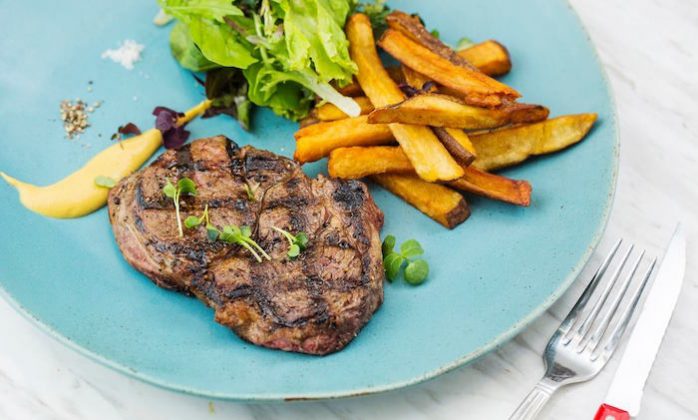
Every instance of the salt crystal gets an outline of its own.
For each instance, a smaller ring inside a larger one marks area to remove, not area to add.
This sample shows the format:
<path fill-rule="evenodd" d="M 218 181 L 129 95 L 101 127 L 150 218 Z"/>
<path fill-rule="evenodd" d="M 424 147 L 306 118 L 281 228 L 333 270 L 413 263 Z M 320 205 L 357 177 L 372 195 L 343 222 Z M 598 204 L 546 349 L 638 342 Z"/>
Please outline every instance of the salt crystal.
<path fill-rule="evenodd" d="M 121 65 L 128 70 L 132 70 L 134 67 L 134 63 L 141 59 L 141 53 L 145 47 L 132 40 L 124 40 L 118 49 L 108 49 L 102 53 L 101 58 L 105 59 L 107 58 Z"/>

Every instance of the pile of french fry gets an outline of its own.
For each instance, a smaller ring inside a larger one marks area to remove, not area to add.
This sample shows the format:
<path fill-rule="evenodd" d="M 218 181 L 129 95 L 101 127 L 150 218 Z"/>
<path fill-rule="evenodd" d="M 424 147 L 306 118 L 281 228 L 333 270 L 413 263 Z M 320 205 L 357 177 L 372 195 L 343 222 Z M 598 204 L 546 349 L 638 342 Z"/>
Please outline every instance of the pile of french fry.
<path fill-rule="evenodd" d="M 358 68 L 356 82 L 341 89 L 342 93 L 353 97 L 360 106 L 362 115 L 351 118 L 330 103 L 317 106 L 295 134 L 296 144 L 295 159 L 301 163 L 312 162 L 328 156 L 329 176 L 345 179 L 369 178 L 403 199 L 442 225 L 453 228 L 468 218 L 470 211 L 461 191 L 521 206 L 529 206 L 532 186 L 525 180 L 514 180 L 487 172 L 521 163 L 531 156 L 555 152 L 578 142 L 585 137 L 596 120 L 595 113 L 569 115 L 548 119 L 549 111 L 546 107 L 516 102 L 521 93 L 493 78 L 508 73 L 511 68 L 511 60 L 505 47 L 495 41 L 487 41 L 460 51 L 454 51 L 426 30 L 419 19 L 395 10 L 387 18 L 388 28 L 376 44 L 368 16 L 361 14 L 351 15 L 346 26 L 351 56 Z M 401 63 L 400 67 L 386 69 L 379 58 L 377 45 Z"/>

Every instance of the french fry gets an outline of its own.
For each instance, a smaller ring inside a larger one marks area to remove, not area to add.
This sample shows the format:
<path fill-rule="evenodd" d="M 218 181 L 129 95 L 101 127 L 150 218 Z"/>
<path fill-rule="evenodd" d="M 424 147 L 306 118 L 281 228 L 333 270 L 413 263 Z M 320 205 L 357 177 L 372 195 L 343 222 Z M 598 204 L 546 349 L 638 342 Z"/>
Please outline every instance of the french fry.
<path fill-rule="evenodd" d="M 337 91 L 343 95 L 351 97 L 362 96 L 363 92 L 358 82 L 354 79 L 352 82 L 345 86 L 340 88 L 336 87 Z"/>
<path fill-rule="evenodd" d="M 372 180 L 401 198 L 437 222 L 450 229 L 460 224 L 469 217 L 470 211 L 464 198 L 458 193 L 445 186 L 427 182 L 413 175 L 382 174 L 370 177 Z"/>
<path fill-rule="evenodd" d="M 432 127 L 432 130 L 437 137 L 455 160 L 460 164 L 464 166 L 469 166 L 475 160 L 476 155 L 470 151 L 475 149 L 474 148 L 471 143 L 468 136 L 464 131 L 457 129 L 437 127 Z"/>
<path fill-rule="evenodd" d="M 333 150 L 340 147 L 357 146 L 369 146 L 389 144 L 394 143 L 394 137 L 388 125 L 374 124 L 368 124 L 366 116 L 350 118 L 329 122 L 323 122 L 307 126 L 297 131 L 294 135 L 296 139 L 296 149 L 293 158 L 300 163 L 304 163 L 316 161 L 326 156 Z"/>
<path fill-rule="evenodd" d="M 402 65 L 401 70 L 403 74 L 404 80 L 408 85 L 415 89 L 420 90 L 424 90 L 425 86 L 428 82 L 433 82 L 433 80 L 418 72 L 417 72 L 410 68 Z M 430 88 L 428 92 L 434 92 L 437 90 L 435 85 L 434 87 Z"/>
<path fill-rule="evenodd" d="M 378 44 L 388 53 L 403 64 L 427 76 L 437 82 L 459 93 L 469 104 L 486 107 L 495 107 L 500 105 L 503 99 L 515 99 L 521 95 L 514 90 L 492 79 L 498 86 L 484 79 L 489 77 L 478 71 L 457 65 L 410 39 L 400 32 L 389 29 L 384 32 Z"/>
<path fill-rule="evenodd" d="M 432 126 L 474 130 L 489 129 L 511 124 L 519 124 L 543 121 L 548 117 L 549 111 L 546 107 L 539 105 L 512 103 L 507 103 L 496 109 L 479 108 L 468 105 L 457 98 L 447 95 L 431 93 L 425 93 L 413 96 L 398 104 L 382 108 L 378 108 L 370 113 L 368 119 L 369 123 L 387 123 L 428 124 Z"/>
<path fill-rule="evenodd" d="M 448 182 L 449 186 L 455 189 L 471 193 L 507 203 L 526 207 L 530 205 L 531 194 L 532 188 L 529 182 L 522 180 L 515 180 L 501 176 L 485 172 L 472 167 L 467 167 L 464 176 L 456 180 Z"/>
<path fill-rule="evenodd" d="M 332 103 L 326 103 L 317 107 L 311 112 L 311 116 L 315 117 L 318 121 L 333 121 L 349 117 Z M 364 96 L 360 96 L 352 98 L 359 104 L 361 110 L 361 115 L 365 115 L 371 112 L 374 108 L 372 104 L 368 98 Z"/>
<path fill-rule="evenodd" d="M 386 22 L 390 28 L 400 33 L 438 55 L 456 65 L 473 70 L 478 70 L 473 64 L 457 54 L 458 53 L 445 44 L 428 31 L 417 16 L 413 16 L 399 10 L 395 10 L 386 17 Z"/>
<path fill-rule="evenodd" d="M 368 97 L 375 106 L 382 107 L 403 101 L 405 96 L 386 71 L 377 53 L 371 25 L 367 16 L 363 14 L 355 14 L 348 19 L 346 26 L 347 37 L 350 43 L 350 54 L 358 69 L 357 80 Z M 462 176 L 464 170 L 452 157 L 428 127 L 400 124 L 390 124 L 389 127 L 394 136 L 412 163 L 418 175 L 426 181 L 449 180 Z"/>
<path fill-rule="evenodd" d="M 597 118 L 596 113 L 585 113 L 587 114 L 565 115 L 534 124 L 498 130 L 487 133 L 469 136 L 477 151 L 477 158 L 473 164 L 475 168 L 486 171 L 490 171 L 518 164 L 532 156 L 556 152 L 576 143 L 583 139 L 592 127 Z"/>
<path fill-rule="evenodd" d="M 462 165 L 469 166 L 475 158 L 476 154 L 475 148 L 470 141 L 468 135 L 461 130 L 449 128 L 432 128 L 437 137 L 456 160 Z M 401 66 L 405 81 L 408 85 L 416 89 L 424 89 L 430 80 L 423 75 L 405 66 Z"/>
<path fill-rule="evenodd" d="M 345 179 L 359 179 L 372 175 L 388 173 L 399 174 L 414 174 L 414 168 L 400 148 L 393 146 L 377 146 L 373 147 L 349 147 L 336 149 L 331 152 L 327 164 L 329 175 L 334 178 Z"/>
<path fill-rule="evenodd" d="M 458 56 L 463 58 L 472 65 L 482 72 L 492 77 L 504 75 L 508 73 L 511 69 L 512 65 L 511 59 L 508 50 L 501 44 L 494 40 L 488 40 L 472 46 L 468 48 L 457 51 Z"/>
<path fill-rule="evenodd" d="M 330 177 L 344 179 L 360 179 L 371 175 L 389 173 L 414 175 L 414 169 L 404 154 L 398 147 L 390 146 L 377 146 L 373 147 L 344 147 L 333 150 L 330 154 L 327 164 L 328 173 Z"/>
<path fill-rule="evenodd" d="M 343 179 L 356 179 L 379 174 L 399 174 L 403 175 L 413 173 L 414 169 L 407 158 L 399 147 L 382 146 L 378 147 L 356 147 L 336 149 L 330 155 L 328 162 L 328 169 L 330 176 Z M 505 177 L 487 173 L 471 167 L 466 167 L 462 178 L 445 183 L 450 187 L 508 203 L 527 207 L 530 203 L 531 185 L 525 180 L 513 180 Z"/>
<path fill-rule="evenodd" d="M 493 107 L 500 105 L 502 98 L 512 100 L 521 96 L 516 90 L 487 76 L 426 30 L 418 19 L 399 11 L 394 11 L 386 19 L 390 29 L 386 30 L 378 44 L 391 55 L 403 64 L 460 93 L 468 103 L 473 105 Z"/>
<path fill-rule="evenodd" d="M 508 51 L 505 46 L 494 40 L 488 40 L 464 49 L 457 51 L 457 55 L 463 58 L 469 63 L 483 73 L 491 77 L 501 76 L 509 72 L 512 66 Z M 355 80 L 347 86 L 338 89 L 339 92 L 346 96 L 356 97 L 364 95 L 360 85 Z M 388 68 L 389 73 L 394 80 L 399 83 L 401 78 L 396 78 L 397 74 L 390 71 L 393 68 Z"/>

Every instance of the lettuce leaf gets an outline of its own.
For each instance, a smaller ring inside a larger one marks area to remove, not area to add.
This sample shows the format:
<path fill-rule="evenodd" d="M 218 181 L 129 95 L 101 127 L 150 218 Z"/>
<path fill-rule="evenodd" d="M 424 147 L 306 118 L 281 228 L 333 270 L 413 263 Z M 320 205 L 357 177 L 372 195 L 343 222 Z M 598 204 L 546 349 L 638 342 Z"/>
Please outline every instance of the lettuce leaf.
<path fill-rule="evenodd" d="M 228 26 L 225 19 L 229 16 L 242 16 L 243 12 L 229 0 L 158 0 L 159 4 L 165 12 L 187 26 L 190 37 L 199 48 L 205 58 L 221 66 L 244 68 L 257 61 L 250 49 L 240 38 L 238 33 Z"/>
<path fill-rule="evenodd" d="M 242 10 L 233 5 L 233 1 L 229 0 L 159 0 L 160 5 L 167 14 L 185 22 L 192 17 L 197 17 L 222 22 L 226 16 L 243 16 Z"/>
<path fill-rule="evenodd" d="M 277 0 L 280 7 L 284 14 L 284 26 L 286 46 L 288 52 L 285 67 L 290 70 L 303 70 L 309 67 L 314 68 L 318 76 L 318 80 L 322 82 L 336 81 L 341 85 L 349 83 L 353 74 L 358 70 L 348 54 L 348 42 L 343 30 L 344 22 L 349 12 L 349 5 L 346 1 L 336 0 Z"/>
<path fill-rule="evenodd" d="M 179 20 L 174 26 L 170 34 L 170 47 L 173 55 L 183 68 L 196 72 L 202 72 L 214 69 L 221 66 L 207 59 L 201 52 L 189 35 L 188 27 Z"/>
<path fill-rule="evenodd" d="M 171 46 L 174 55 L 183 67 L 190 69 L 209 69 L 215 66 L 243 69 L 243 73 L 249 84 L 248 97 L 255 105 L 268 106 L 276 113 L 295 121 L 307 115 L 314 95 L 333 103 L 349 115 L 358 115 L 360 110 L 355 101 L 340 94 L 329 84 L 332 80 L 341 86 L 350 82 L 357 69 L 348 52 L 348 43 L 343 28 L 346 18 L 354 6 L 354 0 L 157 0 L 164 11 L 179 21 L 173 30 Z M 186 31 L 181 26 L 186 25 Z"/>

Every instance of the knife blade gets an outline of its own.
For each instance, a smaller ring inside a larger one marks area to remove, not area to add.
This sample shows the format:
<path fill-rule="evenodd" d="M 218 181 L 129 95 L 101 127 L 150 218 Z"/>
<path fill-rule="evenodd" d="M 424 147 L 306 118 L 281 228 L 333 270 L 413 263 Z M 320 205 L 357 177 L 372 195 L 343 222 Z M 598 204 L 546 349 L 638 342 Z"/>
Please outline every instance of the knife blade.
<path fill-rule="evenodd" d="M 596 418 L 613 420 L 637 416 L 639 411 L 644 387 L 680 293 L 685 271 L 686 259 L 686 239 L 684 231 L 679 224 L 676 229 L 666 251 L 663 259 L 628 342 L 610 387 L 604 403 L 599 410 Z"/>

